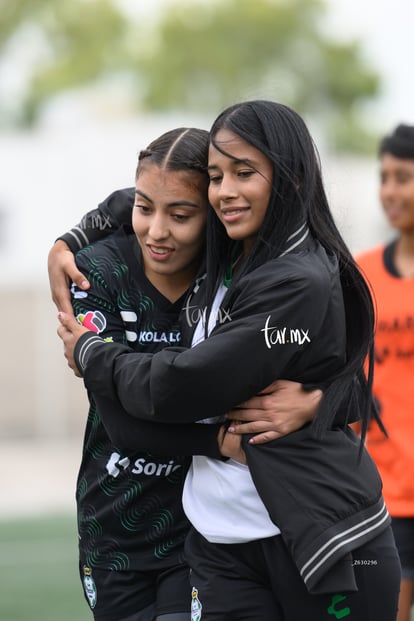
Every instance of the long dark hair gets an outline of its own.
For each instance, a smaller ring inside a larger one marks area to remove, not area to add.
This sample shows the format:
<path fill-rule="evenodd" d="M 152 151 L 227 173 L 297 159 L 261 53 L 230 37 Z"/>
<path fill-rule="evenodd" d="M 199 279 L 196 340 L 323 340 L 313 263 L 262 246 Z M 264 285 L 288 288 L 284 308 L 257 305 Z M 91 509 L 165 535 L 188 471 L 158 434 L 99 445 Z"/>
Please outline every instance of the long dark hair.
<path fill-rule="evenodd" d="M 323 184 L 318 152 L 303 119 L 291 108 L 276 102 L 257 100 L 236 104 L 223 111 L 214 122 L 210 131 L 210 142 L 223 153 L 228 154 L 214 142 L 218 130 L 226 129 L 236 134 L 268 157 L 273 166 L 273 179 L 269 205 L 255 244 L 236 277 L 239 278 L 271 259 L 276 258 L 285 248 L 287 239 L 301 224 L 306 223 L 311 233 L 327 251 L 337 257 L 342 285 L 346 316 L 347 350 L 347 362 L 343 370 L 334 376 L 324 391 L 324 396 L 314 426 L 320 430 L 329 425 L 340 407 L 359 407 L 362 419 L 362 435 L 365 436 L 368 422 L 373 413 L 371 392 L 374 321 L 374 309 L 369 289 L 338 229 L 331 213 Z M 207 289 L 210 295 L 234 251 L 234 243 L 228 237 L 224 227 L 214 214 L 210 212 L 207 227 Z M 368 355 L 368 380 L 363 372 L 364 363 Z"/>

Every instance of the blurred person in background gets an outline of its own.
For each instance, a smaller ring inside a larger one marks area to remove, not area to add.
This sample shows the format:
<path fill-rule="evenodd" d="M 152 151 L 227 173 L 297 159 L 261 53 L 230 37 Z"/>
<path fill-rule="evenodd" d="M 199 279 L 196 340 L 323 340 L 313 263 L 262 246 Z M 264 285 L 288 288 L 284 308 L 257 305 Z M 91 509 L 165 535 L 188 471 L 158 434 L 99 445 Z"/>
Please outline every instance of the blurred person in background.
<path fill-rule="evenodd" d="M 387 507 L 392 517 L 392 526 L 402 566 L 402 578 L 397 621 L 409 621 L 414 598 L 414 126 L 399 124 L 393 132 L 382 139 L 379 146 L 380 174 L 379 196 L 386 218 L 396 233 L 394 240 L 358 254 L 357 260 L 372 289 L 376 305 L 375 366 L 373 390 L 388 437 L 383 435 L 376 424 L 370 426 L 367 436 L 367 447 L 378 467 L 383 481 L 383 492 Z"/>

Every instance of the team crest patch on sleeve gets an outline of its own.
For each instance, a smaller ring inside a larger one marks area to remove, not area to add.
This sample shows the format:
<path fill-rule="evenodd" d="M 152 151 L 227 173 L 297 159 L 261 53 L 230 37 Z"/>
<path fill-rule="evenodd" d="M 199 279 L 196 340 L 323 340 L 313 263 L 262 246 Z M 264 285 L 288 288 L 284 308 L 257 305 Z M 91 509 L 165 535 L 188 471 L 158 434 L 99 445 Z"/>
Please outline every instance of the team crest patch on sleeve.
<path fill-rule="evenodd" d="M 94 311 L 89 311 L 84 314 L 78 314 L 76 317 L 77 321 L 81 324 L 87 329 L 99 334 L 106 328 L 107 324 L 105 316 L 98 310 Z"/>
<path fill-rule="evenodd" d="M 97 591 L 96 586 L 94 580 L 92 576 L 92 571 L 90 567 L 84 566 L 83 569 L 84 576 L 83 581 L 84 590 L 89 603 L 91 610 L 95 607 L 97 600 Z"/>
<path fill-rule="evenodd" d="M 201 621 L 202 605 L 198 597 L 198 591 L 194 586 L 192 589 L 191 613 L 191 621 Z"/>

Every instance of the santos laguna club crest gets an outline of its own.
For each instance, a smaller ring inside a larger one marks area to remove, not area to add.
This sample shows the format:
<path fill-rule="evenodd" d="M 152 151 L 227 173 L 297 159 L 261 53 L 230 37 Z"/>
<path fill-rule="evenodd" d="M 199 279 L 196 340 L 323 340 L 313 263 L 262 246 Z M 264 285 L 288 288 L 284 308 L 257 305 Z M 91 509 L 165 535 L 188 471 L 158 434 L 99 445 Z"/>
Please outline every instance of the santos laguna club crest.
<path fill-rule="evenodd" d="M 97 591 L 96 586 L 94 580 L 92 576 L 92 571 L 90 567 L 84 566 L 83 569 L 84 576 L 83 579 L 84 590 L 92 610 L 95 607 L 97 599 Z"/>
<path fill-rule="evenodd" d="M 201 617 L 202 607 L 200 600 L 198 598 L 198 591 L 194 586 L 192 589 L 191 613 L 191 621 L 200 621 Z"/>

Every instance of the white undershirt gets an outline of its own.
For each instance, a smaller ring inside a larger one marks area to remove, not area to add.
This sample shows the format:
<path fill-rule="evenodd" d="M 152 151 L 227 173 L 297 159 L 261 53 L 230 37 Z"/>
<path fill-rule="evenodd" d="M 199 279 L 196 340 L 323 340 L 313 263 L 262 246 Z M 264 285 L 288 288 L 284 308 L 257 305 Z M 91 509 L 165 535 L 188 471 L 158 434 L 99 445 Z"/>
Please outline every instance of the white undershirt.
<path fill-rule="evenodd" d="M 195 528 L 209 541 L 215 543 L 241 543 L 273 536 L 281 533 L 278 527 L 271 521 L 268 513 L 254 486 L 248 467 L 232 459 L 224 462 L 203 456 L 194 456 L 185 481 L 183 496 L 183 504 L 186 515 Z M 222 284 L 217 291 L 209 318 L 208 335 L 214 327 L 221 303 L 228 289 Z M 200 320 L 193 335 L 192 347 L 204 340 L 204 321 Z M 216 418 L 202 420 L 203 423 L 216 422 Z"/>

